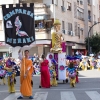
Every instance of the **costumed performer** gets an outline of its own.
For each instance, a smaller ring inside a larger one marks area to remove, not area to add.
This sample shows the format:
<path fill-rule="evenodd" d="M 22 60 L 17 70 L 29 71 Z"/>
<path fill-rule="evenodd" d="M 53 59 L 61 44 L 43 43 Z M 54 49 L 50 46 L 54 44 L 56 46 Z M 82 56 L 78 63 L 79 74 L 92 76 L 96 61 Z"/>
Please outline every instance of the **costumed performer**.
<path fill-rule="evenodd" d="M 57 63 L 53 58 L 51 61 L 52 62 L 52 66 L 50 67 L 51 77 L 51 86 L 57 86 L 57 82 L 56 78 L 57 74 L 56 75 L 55 67 Z"/>
<path fill-rule="evenodd" d="M 11 58 L 8 58 L 7 62 L 6 60 L 6 65 L 5 69 L 7 70 L 7 77 L 8 85 L 8 89 L 10 93 L 15 93 L 15 78 L 16 74 L 13 66 L 11 60 Z"/>
<path fill-rule="evenodd" d="M 4 60 L 1 58 L 0 59 L 0 78 L 3 82 L 4 86 L 6 83 L 5 79 L 6 71 L 4 68 L 4 65 L 2 61 Z M 1 84 L 1 83 L 0 82 L 0 84 Z"/>
<path fill-rule="evenodd" d="M 78 73 L 79 63 L 79 59 L 76 55 L 76 57 L 74 57 L 74 65 L 76 68 L 76 83 L 79 83 L 79 77 L 78 79 L 79 71 Z"/>
<path fill-rule="evenodd" d="M 68 75 L 70 79 L 70 85 L 71 87 L 75 87 L 76 79 L 76 73 L 77 75 L 76 69 L 77 69 L 74 65 L 73 58 L 71 56 L 70 58 L 66 58 L 70 60 L 70 63 L 68 67 L 66 68 L 68 72 Z"/>
<path fill-rule="evenodd" d="M 23 99 L 25 97 L 29 97 L 29 99 L 33 99 L 32 92 L 32 80 L 33 66 L 32 61 L 33 60 L 29 59 L 29 50 L 26 50 L 24 51 L 25 57 L 22 56 L 21 51 L 20 49 L 18 53 L 19 53 L 19 58 L 21 61 L 20 75 L 20 84 L 21 84 L 20 88 L 21 96 L 16 99 Z"/>
<path fill-rule="evenodd" d="M 40 65 L 41 79 L 39 88 L 43 87 L 44 88 L 50 88 L 50 79 L 49 66 L 49 62 L 45 57 L 45 55 L 42 55 L 41 58 Z"/>
<path fill-rule="evenodd" d="M 98 56 L 97 63 L 97 67 L 100 72 L 100 56 Z"/>

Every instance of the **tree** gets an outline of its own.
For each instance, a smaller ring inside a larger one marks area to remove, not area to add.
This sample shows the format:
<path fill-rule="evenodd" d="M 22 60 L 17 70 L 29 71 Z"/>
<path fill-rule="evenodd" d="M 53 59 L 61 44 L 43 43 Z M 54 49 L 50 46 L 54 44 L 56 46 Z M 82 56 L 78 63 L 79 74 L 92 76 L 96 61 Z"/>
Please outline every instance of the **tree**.
<path fill-rule="evenodd" d="M 96 35 L 91 35 L 93 36 L 89 37 L 89 42 L 91 48 L 92 46 L 92 52 L 97 54 L 100 50 L 100 34 L 96 33 Z M 88 36 L 85 40 L 86 48 L 88 51 Z"/>

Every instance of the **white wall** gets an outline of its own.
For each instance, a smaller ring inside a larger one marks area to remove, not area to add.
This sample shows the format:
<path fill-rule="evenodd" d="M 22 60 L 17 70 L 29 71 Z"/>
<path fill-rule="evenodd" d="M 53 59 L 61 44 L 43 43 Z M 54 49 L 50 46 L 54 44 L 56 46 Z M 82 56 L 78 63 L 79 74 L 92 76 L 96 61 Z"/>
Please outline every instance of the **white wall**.
<path fill-rule="evenodd" d="M 19 3 L 19 0 L 0 0 L 0 5 L 4 4 L 8 4 Z"/>
<path fill-rule="evenodd" d="M 52 0 L 43 0 L 43 3 L 48 5 L 52 4 Z"/>

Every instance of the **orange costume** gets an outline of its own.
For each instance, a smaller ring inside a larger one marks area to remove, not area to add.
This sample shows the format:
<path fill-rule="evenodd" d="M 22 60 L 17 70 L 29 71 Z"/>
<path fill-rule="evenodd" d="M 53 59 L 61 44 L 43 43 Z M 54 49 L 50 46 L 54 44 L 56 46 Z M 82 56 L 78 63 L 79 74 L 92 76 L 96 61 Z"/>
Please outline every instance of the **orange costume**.
<path fill-rule="evenodd" d="M 33 67 L 32 60 L 29 59 L 24 57 L 24 58 L 20 56 L 22 55 L 19 55 L 19 57 L 21 61 L 20 75 L 20 82 L 21 86 L 20 87 L 20 91 L 22 95 L 23 96 L 21 96 L 16 99 L 23 99 L 23 97 L 29 97 L 30 99 L 34 98 L 32 96 L 32 83 L 31 85 L 32 79 Z"/>
<path fill-rule="evenodd" d="M 20 84 L 21 84 L 20 91 L 22 93 L 23 96 L 32 96 L 32 86 L 31 87 L 32 73 L 33 73 L 33 67 L 32 67 L 33 65 L 32 65 L 32 61 L 29 59 L 24 58 L 22 59 L 22 63 L 21 64 Z M 27 74 L 26 78 L 24 77 L 24 72 L 26 72 L 28 70 L 28 74 Z M 24 65 L 25 65 L 25 68 L 24 68 Z M 29 70 L 28 69 L 29 69 Z"/>

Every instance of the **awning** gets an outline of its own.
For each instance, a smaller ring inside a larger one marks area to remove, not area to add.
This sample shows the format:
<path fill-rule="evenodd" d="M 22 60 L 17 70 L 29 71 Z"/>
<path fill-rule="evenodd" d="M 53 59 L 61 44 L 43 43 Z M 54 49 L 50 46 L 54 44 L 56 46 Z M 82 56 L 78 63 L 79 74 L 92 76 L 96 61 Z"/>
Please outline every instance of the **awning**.
<path fill-rule="evenodd" d="M 66 44 L 68 46 L 74 46 L 75 44 L 76 43 L 72 42 L 67 41 Z"/>
<path fill-rule="evenodd" d="M 85 45 L 75 44 L 75 46 L 72 46 L 72 49 L 86 49 Z"/>

